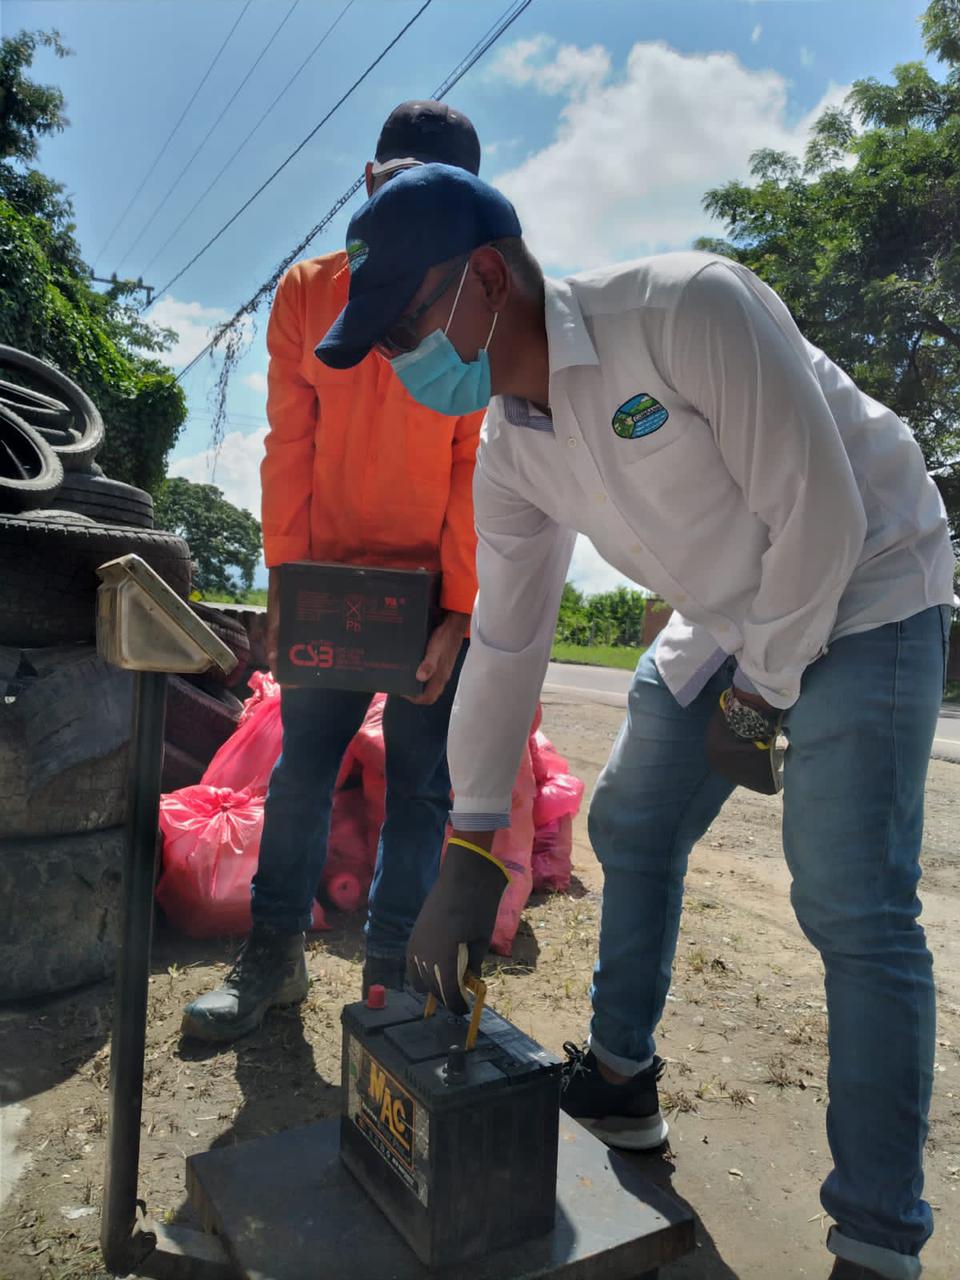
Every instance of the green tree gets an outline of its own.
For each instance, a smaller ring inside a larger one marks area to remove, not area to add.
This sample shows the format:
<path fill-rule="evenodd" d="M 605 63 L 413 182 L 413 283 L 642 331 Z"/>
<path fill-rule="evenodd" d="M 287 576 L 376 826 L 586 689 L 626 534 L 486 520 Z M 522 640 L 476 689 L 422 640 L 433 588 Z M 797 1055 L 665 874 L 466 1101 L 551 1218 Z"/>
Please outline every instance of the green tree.
<path fill-rule="evenodd" d="M 195 562 L 194 586 L 201 596 L 220 592 L 240 600 L 251 587 L 261 551 L 261 526 L 250 513 L 231 504 L 216 485 L 195 483 L 179 477 L 166 480 L 156 498 L 155 515 L 157 526 L 179 534 L 189 543 Z"/>
<path fill-rule="evenodd" d="M 947 504 L 955 537 L 960 537 L 960 3 L 956 0 L 933 0 L 922 19 L 926 49 L 946 67 L 940 81 L 919 62 L 896 66 L 891 85 L 868 79 L 855 82 L 844 109 L 826 111 L 815 127 L 803 164 L 787 154 L 764 150 L 752 156 L 753 184 L 732 182 L 706 193 L 705 208 L 726 223 L 727 239 L 702 239 L 697 247 L 724 254 L 747 265 L 783 296 L 805 335 L 847 370 L 865 392 L 893 408 L 912 428 Z"/>
<path fill-rule="evenodd" d="M 74 235 L 72 206 L 61 185 L 32 167 L 42 139 L 67 127 L 62 93 L 55 87 L 36 84 L 26 76 L 38 47 L 49 46 L 61 57 L 68 55 L 56 32 L 21 33 L 0 39 L 0 341 L 51 361 L 83 387 L 100 409 L 107 424 L 106 442 L 99 461 L 109 475 L 154 491 L 162 484 L 167 458 L 186 417 L 186 400 L 169 369 L 154 357 L 167 348 L 174 335 L 143 323 L 130 303 L 133 287 L 122 282 L 102 294 L 93 288 Z"/>

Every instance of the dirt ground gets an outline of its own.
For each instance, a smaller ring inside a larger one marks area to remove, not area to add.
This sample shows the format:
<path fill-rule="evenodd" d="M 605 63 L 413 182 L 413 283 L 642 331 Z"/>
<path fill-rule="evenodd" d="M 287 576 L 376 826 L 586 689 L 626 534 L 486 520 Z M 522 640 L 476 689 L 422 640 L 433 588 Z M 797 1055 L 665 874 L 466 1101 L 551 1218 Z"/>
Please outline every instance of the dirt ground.
<path fill-rule="evenodd" d="M 831 1264 L 822 1247 L 828 1226 L 818 1200 L 819 1182 L 829 1167 L 825 1139 L 826 1021 L 819 961 L 793 922 L 778 832 L 780 802 L 738 792 L 692 858 L 675 976 L 661 1032 L 660 1051 L 669 1061 L 662 1097 L 673 1128 L 668 1154 L 642 1157 L 652 1177 L 690 1205 L 699 1217 L 696 1253 L 663 1272 L 664 1280 L 793 1280 L 827 1276 Z M 271 1013 L 261 1031 L 218 1054 L 180 1046 L 178 1031 L 181 1006 L 221 976 L 234 948 L 228 941 L 200 945 L 161 929 L 156 936 L 150 998 L 140 1190 L 154 1216 L 171 1221 L 184 1215 L 184 1156 L 328 1116 L 339 1108 L 339 1010 L 359 993 L 359 921 L 333 917 L 334 929 L 310 942 L 311 995 L 300 1010 Z M 3 1183 L 14 1183 L 0 1214 L 0 1280 L 69 1280 L 102 1275 L 96 1243 L 107 1104 L 110 989 L 104 985 L 29 1007 L 0 1009 L 0 1084 L 7 1102 Z M 936 1232 L 923 1257 L 928 1280 L 960 1276 L 960 860 L 960 766 L 933 761 L 930 772 L 923 886 L 924 920 L 935 956 L 940 997 L 936 1087 L 929 1147 L 927 1195 L 935 1210 Z M 600 872 L 588 843 L 583 813 L 576 828 L 575 893 L 531 902 L 511 961 L 490 965 L 491 1004 L 553 1050 L 584 1035 L 599 907 Z M 622 712 L 550 695 L 545 699 L 544 728 L 591 788 L 613 740 Z"/>

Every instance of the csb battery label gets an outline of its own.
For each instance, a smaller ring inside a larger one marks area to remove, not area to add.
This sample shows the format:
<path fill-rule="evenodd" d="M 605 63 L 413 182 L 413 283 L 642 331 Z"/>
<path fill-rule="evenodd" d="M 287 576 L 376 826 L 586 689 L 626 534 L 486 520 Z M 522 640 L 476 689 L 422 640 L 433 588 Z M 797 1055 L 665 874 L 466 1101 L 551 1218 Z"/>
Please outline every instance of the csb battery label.
<path fill-rule="evenodd" d="M 426 1207 L 428 1200 L 427 1164 L 429 1119 L 418 1115 L 419 1107 L 412 1095 L 354 1038 L 349 1038 L 348 1115 L 393 1171 Z"/>

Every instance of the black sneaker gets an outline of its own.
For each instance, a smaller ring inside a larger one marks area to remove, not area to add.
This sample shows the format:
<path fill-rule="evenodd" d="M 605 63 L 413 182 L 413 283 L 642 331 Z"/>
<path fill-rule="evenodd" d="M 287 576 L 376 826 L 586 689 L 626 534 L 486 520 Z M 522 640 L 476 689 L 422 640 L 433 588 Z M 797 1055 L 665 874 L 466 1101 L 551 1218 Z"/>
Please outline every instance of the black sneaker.
<path fill-rule="evenodd" d="M 184 1011 L 181 1030 L 182 1036 L 217 1042 L 230 1041 L 256 1028 L 271 1007 L 297 1003 L 305 998 L 309 985 L 306 968 L 303 933 L 280 933 L 256 924 L 238 956 L 222 987 L 198 997 Z"/>
<path fill-rule="evenodd" d="M 844 1259 L 837 1258 L 830 1274 L 830 1280 L 883 1280 L 881 1274 L 860 1264 L 853 1263 Z"/>
<path fill-rule="evenodd" d="M 362 998 L 366 999 L 371 985 L 381 985 L 388 989 L 402 991 L 405 985 L 406 967 L 405 957 L 393 958 L 389 957 L 367 956 L 364 961 L 362 977 Z"/>
<path fill-rule="evenodd" d="M 561 1109 L 609 1145 L 628 1150 L 649 1150 L 661 1147 L 667 1139 L 668 1126 L 660 1111 L 657 1084 L 665 1068 L 664 1062 L 656 1056 L 650 1066 L 622 1084 L 610 1084 L 602 1075 L 593 1052 L 567 1042 L 563 1046 L 568 1058 L 562 1070 Z"/>

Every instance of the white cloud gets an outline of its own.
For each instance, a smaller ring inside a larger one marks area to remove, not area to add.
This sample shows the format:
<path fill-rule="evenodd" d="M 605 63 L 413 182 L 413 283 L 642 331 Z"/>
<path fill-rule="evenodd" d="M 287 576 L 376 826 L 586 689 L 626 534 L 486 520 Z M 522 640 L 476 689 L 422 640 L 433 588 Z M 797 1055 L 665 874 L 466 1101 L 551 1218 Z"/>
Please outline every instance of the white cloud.
<path fill-rule="evenodd" d="M 268 430 L 264 427 L 247 434 L 232 432 L 226 434 L 219 451 L 207 450 L 172 462 L 168 468 L 169 476 L 181 476 L 197 483 L 214 483 L 222 490 L 226 498 L 235 505 L 246 509 L 260 519 L 261 495 L 259 470 L 264 451 L 264 441 Z"/>
<path fill-rule="evenodd" d="M 638 585 L 606 562 L 586 536 L 578 535 L 568 575 L 568 579 L 580 590 L 589 595 L 599 594 L 623 585 L 637 589 Z"/>
<path fill-rule="evenodd" d="M 556 45 L 549 37 L 537 36 L 506 48 L 496 63 L 496 74 L 516 85 L 565 96 L 554 141 L 493 180 L 515 202 L 531 246 L 549 269 L 577 270 L 669 248 L 686 247 L 697 235 L 717 230 L 702 209 L 704 191 L 729 180 L 749 178 L 749 153 L 764 146 L 801 155 L 812 124 L 826 104 L 842 99 L 845 90 L 833 86 L 810 114 L 794 122 L 788 117 L 788 81 L 774 70 L 749 71 L 729 52 L 686 57 L 662 43 L 637 43 L 629 52 L 624 70 L 612 76 L 610 55 L 598 45 L 587 49 Z"/>
<path fill-rule="evenodd" d="M 758 43 L 761 37 L 763 29 L 762 24 L 757 23 L 753 29 L 751 35 L 751 42 L 755 44 Z"/>
<path fill-rule="evenodd" d="M 815 60 L 813 52 L 807 46 L 801 46 L 799 53 L 800 61 L 803 67 L 808 68 L 812 66 Z"/>
<path fill-rule="evenodd" d="M 242 380 L 243 384 L 258 393 L 266 393 L 268 387 L 267 378 L 265 374 L 261 372 L 254 372 L 245 376 Z"/>
<path fill-rule="evenodd" d="M 201 351 L 209 340 L 216 326 L 228 318 L 230 313 L 222 309 L 204 306 L 198 302 L 181 301 L 168 294 L 158 300 L 151 310 L 149 319 L 156 327 L 174 329 L 178 335 L 178 340 L 171 350 L 158 357 L 175 368 L 186 365 Z"/>
<path fill-rule="evenodd" d="M 607 50 L 599 44 L 583 49 L 570 45 L 556 46 L 556 41 L 550 36 L 540 34 L 528 39 L 518 41 L 504 50 L 492 66 L 489 75 L 518 86 L 531 85 L 548 94 L 555 95 L 565 91 L 575 93 L 588 92 L 593 85 L 607 78 L 611 69 L 611 59 Z"/>

